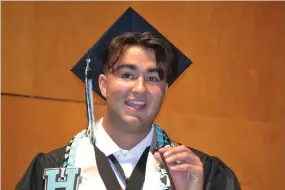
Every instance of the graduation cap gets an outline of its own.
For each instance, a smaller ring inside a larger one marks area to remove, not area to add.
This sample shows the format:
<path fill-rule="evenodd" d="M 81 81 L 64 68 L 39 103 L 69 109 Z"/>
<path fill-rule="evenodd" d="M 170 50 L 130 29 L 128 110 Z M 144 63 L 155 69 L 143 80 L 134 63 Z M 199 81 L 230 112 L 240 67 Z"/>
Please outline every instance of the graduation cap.
<path fill-rule="evenodd" d="M 137 32 L 141 33 L 146 32 L 150 32 L 158 34 L 162 36 L 167 39 L 151 25 L 135 11 L 131 8 L 128 8 L 122 15 L 104 34 L 79 61 L 72 69 L 72 71 L 80 80 L 85 81 L 85 77 L 86 59 L 89 58 L 91 59 L 90 67 L 92 71 L 92 86 L 94 91 L 104 99 L 105 99 L 101 94 L 98 82 L 99 75 L 103 73 L 103 60 L 104 54 L 113 38 L 117 37 L 116 36 L 125 32 Z M 177 52 L 179 65 L 178 68 L 178 73 L 176 78 L 168 84 L 169 86 L 189 67 L 192 61 L 188 58 L 178 49 L 174 46 Z"/>

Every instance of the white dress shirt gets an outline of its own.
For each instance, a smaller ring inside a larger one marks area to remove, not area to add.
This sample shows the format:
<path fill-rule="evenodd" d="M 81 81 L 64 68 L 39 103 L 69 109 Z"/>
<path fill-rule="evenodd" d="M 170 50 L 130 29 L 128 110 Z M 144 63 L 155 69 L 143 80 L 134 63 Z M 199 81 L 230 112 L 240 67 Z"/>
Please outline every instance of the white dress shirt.
<path fill-rule="evenodd" d="M 94 134 L 95 134 L 96 142 L 97 147 L 108 157 L 112 154 L 116 157 L 123 169 L 126 177 L 129 178 L 133 170 L 145 149 L 151 145 L 153 137 L 155 130 L 153 126 L 151 130 L 147 136 L 143 140 L 130 150 L 124 150 L 118 147 L 118 146 L 105 131 L 102 125 L 102 118 L 96 122 L 96 128 Z M 87 138 L 83 138 L 78 145 L 76 154 L 75 158 L 75 162 L 74 166 L 81 168 L 81 181 L 78 190 L 107 190 L 99 174 L 96 163 L 95 156 L 94 148 L 89 139 Z M 145 190 L 157 190 L 161 189 L 160 184 L 160 180 L 159 163 L 155 159 L 152 153 L 149 151 L 146 168 L 145 182 L 142 189 Z M 122 179 L 120 174 L 117 170 L 113 163 L 109 160 L 112 167 L 122 188 L 125 189 L 126 185 L 124 179 Z"/>

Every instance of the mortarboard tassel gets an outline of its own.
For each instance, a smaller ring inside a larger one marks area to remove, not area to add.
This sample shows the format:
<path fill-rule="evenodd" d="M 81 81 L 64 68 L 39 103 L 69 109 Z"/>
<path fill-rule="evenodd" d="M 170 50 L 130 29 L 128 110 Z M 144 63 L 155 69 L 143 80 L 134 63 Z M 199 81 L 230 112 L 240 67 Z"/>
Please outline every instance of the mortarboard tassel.
<path fill-rule="evenodd" d="M 95 122 L 94 117 L 93 97 L 92 92 L 92 72 L 90 66 L 91 60 L 88 55 L 88 57 L 86 60 L 85 78 L 86 96 L 86 102 L 88 121 L 88 127 L 85 135 L 90 138 L 92 143 L 94 143 L 95 138 L 94 137 Z"/>

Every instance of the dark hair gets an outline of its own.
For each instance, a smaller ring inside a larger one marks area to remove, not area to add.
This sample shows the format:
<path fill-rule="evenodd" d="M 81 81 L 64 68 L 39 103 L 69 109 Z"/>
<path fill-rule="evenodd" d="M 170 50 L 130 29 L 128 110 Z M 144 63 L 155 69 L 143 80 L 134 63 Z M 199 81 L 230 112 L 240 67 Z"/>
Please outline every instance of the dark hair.
<path fill-rule="evenodd" d="M 159 70 L 159 75 L 161 80 L 165 79 L 168 83 L 176 78 L 178 70 L 178 65 L 177 52 L 173 45 L 160 35 L 148 32 L 140 33 L 132 32 L 128 32 L 117 36 L 111 41 L 109 46 L 105 54 L 104 61 L 104 70 L 105 74 L 108 71 L 113 72 L 114 66 L 125 49 L 125 48 L 133 45 L 137 45 L 149 50 L 152 50 L 155 54 L 157 67 Z"/>

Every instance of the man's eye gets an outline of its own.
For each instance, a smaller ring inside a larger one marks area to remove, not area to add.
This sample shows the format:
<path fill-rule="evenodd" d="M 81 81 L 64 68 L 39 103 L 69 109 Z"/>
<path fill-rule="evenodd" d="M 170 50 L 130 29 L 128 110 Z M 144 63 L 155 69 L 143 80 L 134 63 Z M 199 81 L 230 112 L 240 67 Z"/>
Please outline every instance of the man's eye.
<path fill-rule="evenodd" d="M 122 75 L 122 78 L 131 79 L 134 77 L 130 74 L 128 73 L 126 73 Z"/>
<path fill-rule="evenodd" d="M 149 77 L 148 76 L 147 81 L 152 82 L 158 82 L 160 80 L 158 78 L 154 77 Z"/>

